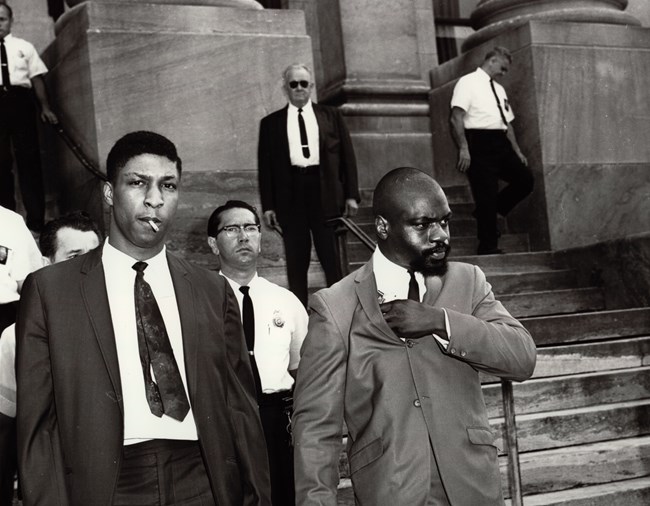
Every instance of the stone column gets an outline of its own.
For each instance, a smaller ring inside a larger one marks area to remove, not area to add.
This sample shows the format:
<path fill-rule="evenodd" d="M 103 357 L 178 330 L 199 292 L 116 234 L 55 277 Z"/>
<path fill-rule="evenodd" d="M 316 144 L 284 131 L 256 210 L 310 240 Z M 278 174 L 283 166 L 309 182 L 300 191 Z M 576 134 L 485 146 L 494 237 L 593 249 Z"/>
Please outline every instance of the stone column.
<path fill-rule="evenodd" d="M 304 6 L 312 39 L 318 42 L 315 47 L 316 75 L 319 101 L 333 105 L 340 105 L 351 132 L 359 166 L 360 184 L 361 188 L 372 188 L 384 173 L 398 165 L 413 165 L 432 172 L 432 156 L 427 97 L 430 89 L 428 71 L 437 64 L 432 0 L 283 0 L 286 4 L 294 8 Z"/>
<path fill-rule="evenodd" d="M 466 51 L 494 37 L 503 32 L 531 21 L 555 22 L 559 21 L 623 25 L 640 25 L 640 21 L 633 16 L 623 12 L 627 6 L 629 0 L 481 0 L 471 15 L 472 26 L 477 31 L 467 39 L 463 45 L 463 50 Z"/>
<path fill-rule="evenodd" d="M 311 46 L 302 12 L 265 10 L 254 0 L 210 0 L 202 2 L 194 0 L 160 0 L 152 2 L 88 1 L 71 0 L 72 7 L 56 23 L 56 41 L 46 50 L 45 59 L 51 70 L 48 84 L 57 103 L 60 122 L 93 161 L 103 170 L 108 151 L 117 139 L 127 132 L 141 129 L 159 132 L 175 142 L 183 162 L 181 204 L 169 247 L 196 261 L 214 266 L 215 257 L 210 253 L 205 240 L 206 220 L 213 209 L 230 198 L 241 198 L 255 204 L 259 201 L 257 182 L 257 153 L 259 119 L 286 104 L 281 87 L 281 70 L 294 61 L 312 62 Z M 55 155 L 49 158 L 50 189 L 55 194 L 61 210 L 85 208 L 97 218 L 105 215 L 100 192 L 101 182 L 83 168 L 64 144 L 55 138 L 51 141 Z M 279 247 L 264 247 L 264 264 L 273 265 L 280 261 Z M 273 233 L 267 232 L 264 240 L 271 240 Z"/>
<path fill-rule="evenodd" d="M 474 18 L 487 23 L 476 34 L 465 53 L 432 72 L 431 116 L 436 164 L 445 168 L 441 176 L 442 183 L 458 183 L 463 179 L 454 168 L 457 152 L 449 132 L 447 117 L 452 90 L 459 77 L 474 70 L 483 60 L 485 53 L 496 44 L 509 48 L 513 55 L 513 65 L 503 81 L 516 116 L 513 124 L 520 144 L 536 176 L 535 192 L 507 218 L 513 232 L 529 232 L 533 249 L 561 250 L 590 245 L 650 231 L 647 218 L 650 214 L 650 166 L 647 136 L 650 127 L 650 29 L 640 27 L 637 20 L 623 12 L 627 0 L 550 1 L 484 0 L 478 5 Z"/>

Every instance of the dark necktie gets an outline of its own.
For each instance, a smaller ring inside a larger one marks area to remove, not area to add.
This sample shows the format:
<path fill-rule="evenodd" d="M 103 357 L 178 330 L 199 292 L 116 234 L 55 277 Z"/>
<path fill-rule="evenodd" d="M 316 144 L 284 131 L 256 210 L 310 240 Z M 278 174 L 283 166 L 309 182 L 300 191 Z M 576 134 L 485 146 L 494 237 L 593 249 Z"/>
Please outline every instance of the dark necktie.
<path fill-rule="evenodd" d="M 310 153 L 305 123 L 302 114 L 302 110 L 300 107 L 298 110 L 298 119 L 300 134 L 300 141 L 301 143 L 303 156 L 306 158 L 310 158 Z"/>
<path fill-rule="evenodd" d="M 497 93 L 494 85 L 494 81 L 490 78 L 490 85 L 498 106 L 499 112 L 506 129 L 508 128 L 508 123 L 507 121 L 504 113 L 501 106 L 500 100 Z"/>
<path fill-rule="evenodd" d="M 408 270 L 410 277 L 407 299 L 416 301 L 420 302 L 419 286 L 416 279 L 415 274 L 412 270 Z"/>
<path fill-rule="evenodd" d="M 239 290 L 243 294 L 242 315 L 242 319 L 244 332 L 248 351 L 255 384 L 256 391 L 258 400 L 262 394 L 261 381 L 254 353 L 255 337 L 255 323 L 253 303 L 249 293 L 250 287 L 248 286 L 240 286 Z"/>
<path fill-rule="evenodd" d="M 4 37 L 0 41 L 0 59 L 2 82 L 2 87 L 6 89 L 10 86 L 10 81 L 8 63 L 8 59 L 5 44 Z"/>
<path fill-rule="evenodd" d="M 190 407 L 161 313 L 150 286 L 144 279 L 144 271 L 148 264 L 144 262 L 137 262 L 132 266 L 136 273 L 134 288 L 138 343 L 147 399 L 151 412 L 156 416 L 161 417 L 163 413 L 177 420 L 182 421 L 188 413 Z M 151 374 L 152 368 L 155 382 Z"/>

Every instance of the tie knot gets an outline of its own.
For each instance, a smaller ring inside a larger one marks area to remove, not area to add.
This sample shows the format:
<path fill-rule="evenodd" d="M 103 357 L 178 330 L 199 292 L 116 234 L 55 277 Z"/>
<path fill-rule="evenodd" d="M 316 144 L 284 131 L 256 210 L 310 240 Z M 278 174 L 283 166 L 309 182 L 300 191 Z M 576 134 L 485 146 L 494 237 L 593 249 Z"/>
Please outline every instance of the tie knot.
<path fill-rule="evenodd" d="M 248 295 L 249 293 L 250 287 L 248 286 L 240 286 L 239 291 L 245 295 Z"/>
<path fill-rule="evenodd" d="M 303 110 L 302 108 L 298 108 L 298 112 L 301 114 Z"/>
<path fill-rule="evenodd" d="M 148 265 L 146 262 L 138 261 L 132 267 L 133 269 L 139 273 L 143 273 L 145 269 L 146 269 Z"/>

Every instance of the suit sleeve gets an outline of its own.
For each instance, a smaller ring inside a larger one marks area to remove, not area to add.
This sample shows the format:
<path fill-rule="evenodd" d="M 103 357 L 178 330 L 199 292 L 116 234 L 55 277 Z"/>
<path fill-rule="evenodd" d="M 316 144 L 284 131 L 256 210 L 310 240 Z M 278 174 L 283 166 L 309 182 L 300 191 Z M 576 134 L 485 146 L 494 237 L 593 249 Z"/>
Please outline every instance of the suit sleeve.
<path fill-rule="evenodd" d="M 235 296 L 225 278 L 221 278 L 225 285 L 224 318 L 225 338 L 230 346 L 228 369 L 228 404 L 240 469 L 241 482 L 244 498 L 243 506 L 271 506 L 270 483 L 267 451 L 255 396 L 255 387 L 242 329 L 238 306 Z"/>
<path fill-rule="evenodd" d="M 344 189 L 344 195 L 346 199 L 355 199 L 358 203 L 361 200 L 358 185 L 358 177 L 356 159 L 350 135 L 342 115 L 338 109 L 333 109 L 335 110 L 337 126 L 341 142 L 341 154 L 340 158 L 341 162 L 340 173 Z"/>
<path fill-rule="evenodd" d="M 270 123 L 270 118 L 266 117 L 261 120 L 260 124 L 258 146 L 258 179 L 260 195 L 262 207 L 262 211 L 275 210 L 275 205 L 273 201 L 273 193 L 272 189 L 273 175 L 272 145 L 273 139 L 273 132 Z"/>
<path fill-rule="evenodd" d="M 24 503 L 62 506 L 69 505 L 65 483 L 65 468 L 61 445 L 53 388 L 46 314 L 36 278 L 32 275 L 28 277 L 23 287 L 17 324 L 16 361 L 17 387 L 17 427 L 18 463 Z"/>
<path fill-rule="evenodd" d="M 296 504 L 303 506 L 319 505 L 337 506 L 337 487 L 339 480 L 338 463 L 341 450 L 347 351 L 345 343 L 347 333 L 339 328 L 324 300 L 318 294 L 313 297 L 308 333 L 302 348 L 294 396 L 294 408 L 293 425 Z"/>
<path fill-rule="evenodd" d="M 446 352 L 468 362 L 478 370 L 506 379 L 521 381 L 529 378 L 533 373 L 536 361 L 536 346 L 530 334 L 519 321 L 514 318 L 495 297 L 483 272 L 474 265 L 474 291 L 472 304 L 473 310 L 471 315 L 465 314 L 446 308 L 450 323 L 451 339 Z"/>

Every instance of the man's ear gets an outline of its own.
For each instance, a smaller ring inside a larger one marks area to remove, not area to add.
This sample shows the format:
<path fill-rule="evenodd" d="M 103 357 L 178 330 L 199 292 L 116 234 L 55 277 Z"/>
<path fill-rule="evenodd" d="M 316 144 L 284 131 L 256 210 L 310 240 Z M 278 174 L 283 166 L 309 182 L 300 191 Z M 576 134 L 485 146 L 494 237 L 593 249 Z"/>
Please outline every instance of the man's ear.
<path fill-rule="evenodd" d="M 383 240 L 387 238 L 389 227 L 388 221 L 379 214 L 375 219 L 375 230 L 378 237 Z"/>
<path fill-rule="evenodd" d="M 104 182 L 103 189 L 103 196 L 104 200 L 108 206 L 112 207 L 113 205 L 113 188 L 111 183 L 107 181 L 108 182 Z"/>
<path fill-rule="evenodd" d="M 215 237 L 210 237 L 210 235 L 207 239 L 207 242 L 210 248 L 215 255 L 219 256 L 219 250 L 217 245 L 217 241 Z"/>

